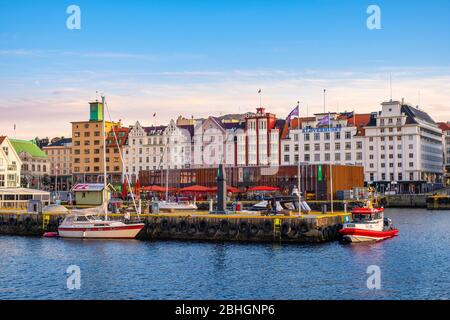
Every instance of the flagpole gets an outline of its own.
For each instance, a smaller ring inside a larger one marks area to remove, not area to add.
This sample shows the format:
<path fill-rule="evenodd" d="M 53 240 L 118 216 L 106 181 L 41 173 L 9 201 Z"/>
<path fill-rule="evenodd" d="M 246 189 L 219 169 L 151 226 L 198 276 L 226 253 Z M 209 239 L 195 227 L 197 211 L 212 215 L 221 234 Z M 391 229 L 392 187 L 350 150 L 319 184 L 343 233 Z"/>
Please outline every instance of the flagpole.
<path fill-rule="evenodd" d="M 298 167 L 298 191 L 299 203 L 298 205 L 299 215 L 301 215 L 301 203 L 302 199 L 301 192 L 301 175 L 300 156 L 300 119 L 299 106 L 300 102 L 298 100 L 297 105 L 297 145 L 298 159 L 297 163 Z M 295 145 L 295 140 L 294 143 Z"/>
<path fill-rule="evenodd" d="M 331 213 L 334 213 L 333 194 L 333 171 L 332 164 L 331 151 L 330 154 L 329 162 L 330 170 L 330 190 L 331 208 Z M 331 123 L 331 116 L 330 111 L 328 117 L 329 124 L 330 142 L 330 151 L 331 149 L 332 140 Z"/>
<path fill-rule="evenodd" d="M 326 114 L 326 89 L 323 90 L 323 95 L 324 109 L 324 114 Z"/>

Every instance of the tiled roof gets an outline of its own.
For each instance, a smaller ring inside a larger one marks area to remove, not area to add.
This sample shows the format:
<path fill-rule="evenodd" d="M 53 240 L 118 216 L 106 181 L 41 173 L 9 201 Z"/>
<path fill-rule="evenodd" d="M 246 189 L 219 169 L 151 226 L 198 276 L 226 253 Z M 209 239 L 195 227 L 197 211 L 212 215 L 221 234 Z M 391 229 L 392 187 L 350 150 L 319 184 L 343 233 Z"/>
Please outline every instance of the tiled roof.
<path fill-rule="evenodd" d="M 26 152 L 32 156 L 32 157 L 47 158 L 47 157 L 46 153 L 37 146 L 37 145 L 30 141 L 22 140 L 10 139 L 10 141 L 17 153 L 18 154 L 23 153 L 21 152 Z"/>
<path fill-rule="evenodd" d="M 437 123 L 440 129 L 444 131 L 449 131 L 450 129 L 450 123 L 448 122 L 441 122 Z"/>

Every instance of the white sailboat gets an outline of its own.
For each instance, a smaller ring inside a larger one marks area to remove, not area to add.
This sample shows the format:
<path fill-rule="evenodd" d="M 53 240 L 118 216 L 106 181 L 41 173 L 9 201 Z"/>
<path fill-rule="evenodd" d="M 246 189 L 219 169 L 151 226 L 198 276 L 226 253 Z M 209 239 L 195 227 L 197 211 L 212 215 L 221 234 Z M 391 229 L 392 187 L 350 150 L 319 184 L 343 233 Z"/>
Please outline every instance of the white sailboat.
<path fill-rule="evenodd" d="M 107 197 L 103 196 L 103 205 L 99 207 L 81 210 L 72 210 L 65 218 L 58 228 L 59 237 L 68 238 L 93 239 L 132 239 L 136 237 L 139 232 L 143 229 L 144 225 L 143 223 L 126 224 L 126 223 L 119 221 L 112 221 L 108 220 L 108 214 Z M 106 139 L 105 120 L 105 97 L 102 95 L 102 111 L 103 115 L 102 124 L 103 137 Z M 104 168 L 104 188 L 106 189 L 107 176 L 106 167 L 106 140 L 103 144 Z M 102 219 L 98 214 L 104 214 L 104 219 Z M 117 145 L 117 137 L 115 136 Z M 135 204 L 134 197 L 133 198 L 134 205 Z M 137 210 L 138 214 L 141 213 Z"/>

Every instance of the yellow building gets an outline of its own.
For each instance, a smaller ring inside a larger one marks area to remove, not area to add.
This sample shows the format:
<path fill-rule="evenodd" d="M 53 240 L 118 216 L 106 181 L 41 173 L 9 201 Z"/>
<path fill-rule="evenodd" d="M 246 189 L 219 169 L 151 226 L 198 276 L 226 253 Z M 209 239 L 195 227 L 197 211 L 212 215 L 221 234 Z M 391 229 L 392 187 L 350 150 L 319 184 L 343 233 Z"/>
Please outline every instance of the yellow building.
<path fill-rule="evenodd" d="M 87 183 L 103 183 L 104 159 L 103 149 L 106 139 L 102 129 L 103 111 L 103 106 L 100 101 L 90 102 L 90 120 L 86 121 L 72 122 L 72 172 L 74 179 L 74 183 L 80 182 Z M 118 166 L 114 163 L 114 157 L 107 156 L 107 166 L 108 182 L 117 183 L 109 171 L 108 168 L 113 168 Z M 119 128 L 121 126 L 120 122 L 115 122 L 105 121 L 106 137 L 113 127 Z M 120 177 L 122 168 L 120 166 L 120 171 L 118 174 Z"/>

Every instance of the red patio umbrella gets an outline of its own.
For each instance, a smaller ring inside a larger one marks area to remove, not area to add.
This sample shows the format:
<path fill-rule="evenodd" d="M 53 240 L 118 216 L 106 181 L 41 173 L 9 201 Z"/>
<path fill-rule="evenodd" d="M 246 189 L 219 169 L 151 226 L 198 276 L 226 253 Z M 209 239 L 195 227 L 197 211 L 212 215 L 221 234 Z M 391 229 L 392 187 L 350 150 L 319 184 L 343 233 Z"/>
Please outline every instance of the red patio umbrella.
<path fill-rule="evenodd" d="M 227 192 L 236 193 L 240 193 L 241 191 L 237 188 L 231 186 L 227 186 Z M 212 187 L 214 188 L 210 188 L 210 192 L 217 192 L 217 187 Z"/>
<path fill-rule="evenodd" d="M 150 186 L 147 186 L 142 188 L 143 191 L 152 192 L 165 192 L 166 190 L 166 188 L 160 186 L 154 185 Z"/>
<path fill-rule="evenodd" d="M 248 191 L 269 191 L 267 192 L 274 191 L 279 191 L 280 189 L 281 188 L 266 186 L 256 186 L 258 187 L 249 188 Z"/>
<path fill-rule="evenodd" d="M 211 189 L 203 186 L 198 185 L 195 185 L 183 188 L 182 188 L 178 191 L 181 193 L 187 192 L 186 193 L 190 192 L 195 193 L 205 193 L 210 192 Z"/>
<path fill-rule="evenodd" d="M 127 197 L 128 193 L 127 179 L 125 177 L 123 184 L 122 190 L 121 191 L 121 195 L 124 200 Z"/>

